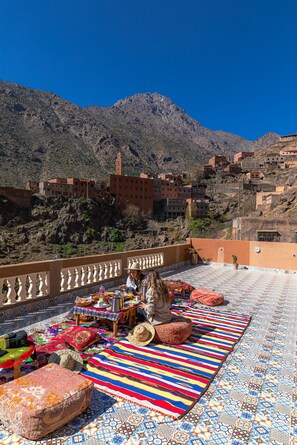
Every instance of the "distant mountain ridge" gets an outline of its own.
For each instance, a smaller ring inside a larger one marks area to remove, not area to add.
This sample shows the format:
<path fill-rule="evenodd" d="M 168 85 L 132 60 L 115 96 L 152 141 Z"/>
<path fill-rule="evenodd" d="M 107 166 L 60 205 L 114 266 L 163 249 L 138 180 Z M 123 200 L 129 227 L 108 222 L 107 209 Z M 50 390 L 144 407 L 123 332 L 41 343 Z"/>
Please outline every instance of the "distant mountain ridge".
<path fill-rule="evenodd" d="M 279 136 L 272 133 L 253 142 L 239 136 L 222 131 L 212 131 L 202 126 L 168 98 L 157 93 L 138 94 L 118 101 L 111 108 L 93 107 L 82 108 L 63 99 L 52 93 L 35 90 L 0 80 L 0 185 L 6 185 L 23 187 L 28 179 L 41 180 L 53 177 L 65 177 L 69 176 L 99 178 L 114 172 L 115 159 L 118 152 L 122 153 L 125 174 L 138 174 L 142 171 L 154 172 L 185 171 L 208 160 L 213 154 L 226 154 L 230 156 L 239 151 L 257 150 L 257 147 L 266 148 L 268 143 L 276 142 Z"/>

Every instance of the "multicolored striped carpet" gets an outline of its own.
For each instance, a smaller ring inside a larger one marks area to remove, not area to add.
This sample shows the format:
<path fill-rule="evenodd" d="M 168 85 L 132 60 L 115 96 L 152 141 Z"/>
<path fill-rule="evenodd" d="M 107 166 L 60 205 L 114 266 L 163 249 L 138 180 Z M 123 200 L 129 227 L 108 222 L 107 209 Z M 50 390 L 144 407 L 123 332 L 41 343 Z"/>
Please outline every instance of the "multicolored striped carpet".
<path fill-rule="evenodd" d="M 192 335 L 187 342 L 177 346 L 151 344 L 145 347 L 137 347 L 131 344 L 126 339 L 120 341 L 89 360 L 86 370 L 81 374 L 95 382 L 97 388 L 111 395 L 127 400 L 177 419 L 186 413 L 197 401 L 207 388 L 229 353 L 242 336 L 250 321 L 250 317 L 206 310 L 199 310 L 191 308 L 183 308 L 187 310 L 175 309 L 171 312 L 191 318 L 194 326 Z"/>

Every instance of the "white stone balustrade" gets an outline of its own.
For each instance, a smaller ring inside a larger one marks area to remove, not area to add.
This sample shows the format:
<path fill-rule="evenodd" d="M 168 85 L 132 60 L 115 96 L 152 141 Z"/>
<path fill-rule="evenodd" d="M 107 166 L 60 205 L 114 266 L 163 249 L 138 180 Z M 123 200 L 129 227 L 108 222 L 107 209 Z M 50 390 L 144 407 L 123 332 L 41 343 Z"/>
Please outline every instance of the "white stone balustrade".
<path fill-rule="evenodd" d="M 43 272 L 33 273 L 26 275 L 22 275 L 3 278 L 0 281 L 0 307 L 8 305 L 12 305 L 16 303 L 20 303 L 30 299 L 42 297 L 47 296 L 49 292 L 48 287 L 48 272 Z"/>
<path fill-rule="evenodd" d="M 103 282 L 111 282 L 115 280 L 126 279 L 126 269 L 130 267 L 133 261 L 138 261 L 143 270 L 158 268 L 175 264 L 185 261 L 189 244 L 184 244 L 125 252 L 64 259 L 58 259 L 38 262 L 14 264 L 0 266 L 0 308 L 8 308 L 28 301 L 54 297 L 77 290 L 91 288 Z"/>
<path fill-rule="evenodd" d="M 134 262 L 138 262 L 140 265 L 141 270 L 144 270 L 158 268 L 164 266 L 164 253 L 162 252 L 157 252 L 159 253 L 152 254 L 142 255 L 130 257 L 127 258 L 128 268 L 130 268 L 131 264 Z"/>
<path fill-rule="evenodd" d="M 120 259 L 114 259 L 116 260 L 106 261 L 100 263 L 83 265 L 83 266 L 70 267 L 61 269 L 61 282 L 60 291 L 62 292 L 74 290 L 83 287 L 87 285 L 92 286 L 97 284 L 103 281 L 110 280 L 121 276 L 121 272 L 122 268 Z"/>

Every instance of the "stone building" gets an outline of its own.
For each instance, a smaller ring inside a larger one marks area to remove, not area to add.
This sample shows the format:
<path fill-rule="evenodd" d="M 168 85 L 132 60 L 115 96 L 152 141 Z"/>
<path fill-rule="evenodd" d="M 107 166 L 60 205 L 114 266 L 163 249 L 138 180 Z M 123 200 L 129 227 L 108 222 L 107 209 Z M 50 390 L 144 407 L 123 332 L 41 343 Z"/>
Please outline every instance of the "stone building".
<path fill-rule="evenodd" d="M 240 217 L 233 220 L 232 237 L 234 240 L 257 241 L 282 242 L 297 243 L 297 218 L 275 218 L 257 217 L 259 218 L 251 217 Z"/>
<path fill-rule="evenodd" d="M 31 190 L 23 189 L 18 189 L 11 187 L 0 187 L 0 198 L 7 200 L 15 204 L 19 207 L 24 208 L 30 208 L 31 206 L 31 200 L 32 192 Z"/>
<path fill-rule="evenodd" d="M 115 198 L 115 202 L 117 209 L 121 211 L 129 205 L 135 205 L 145 213 L 149 214 L 153 212 L 154 179 L 132 176 L 114 175 L 110 175 L 110 192 Z"/>
<path fill-rule="evenodd" d="M 203 218 L 207 216 L 209 209 L 209 200 L 203 199 L 187 199 L 186 201 L 188 209 L 188 214 L 190 218 L 191 218 L 194 214 L 196 218 Z"/>
<path fill-rule="evenodd" d="M 238 163 L 242 161 L 242 160 L 247 158 L 254 157 L 254 152 L 246 152 L 242 151 L 235 154 L 233 158 L 234 163 Z"/>
<path fill-rule="evenodd" d="M 107 196 L 108 194 L 106 181 L 97 180 L 93 179 L 71 178 L 54 178 L 47 181 L 39 181 L 39 194 L 47 196 L 53 195 L 56 196 L 63 195 L 61 196 L 76 197 L 84 197 L 88 199 L 100 200 Z"/>
<path fill-rule="evenodd" d="M 216 155 L 209 159 L 209 165 L 213 168 L 222 167 L 226 167 L 229 163 L 229 162 L 226 156 L 222 155 Z"/>

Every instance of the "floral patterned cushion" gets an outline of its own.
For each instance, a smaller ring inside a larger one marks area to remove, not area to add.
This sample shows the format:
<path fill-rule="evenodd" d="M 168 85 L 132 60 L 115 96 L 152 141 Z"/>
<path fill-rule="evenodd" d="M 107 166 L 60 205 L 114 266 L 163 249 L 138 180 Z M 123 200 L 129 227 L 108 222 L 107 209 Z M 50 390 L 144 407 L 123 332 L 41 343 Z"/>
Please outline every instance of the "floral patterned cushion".
<path fill-rule="evenodd" d="M 5 427 L 17 434 L 25 437 L 31 440 L 37 440 L 66 424 L 79 415 L 88 407 L 91 399 L 93 388 L 93 383 L 81 376 L 69 370 L 52 363 L 27 375 L 4 384 L 0 386 L 0 418 Z"/>
<path fill-rule="evenodd" d="M 155 336 L 153 341 L 156 343 L 162 343 L 176 345 L 183 343 L 192 333 L 192 320 L 184 317 L 179 317 L 175 316 L 171 322 L 166 324 L 154 325 L 155 331 Z"/>
<path fill-rule="evenodd" d="M 99 340 L 100 337 L 98 333 L 90 329 L 79 326 L 74 326 L 67 330 L 67 334 L 65 340 L 68 344 L 80 352 L 86 349 L 94 343 Z"/>
<path fill-rule="evenodd" d="M 224 298 L 222 294 L 217 292 L 202 288 L 197 288 L 192 291 L 190 296 L 190 300 L 199 302 L 199 303 L 210 306 L 216 306 L 224 303 Z"/>
<path fill-rule="evenodd" d="M 171 292 L 174 294 L 178 293 L 186 294 L 190 294 L 190 293 L 194 288 L 193 286 L 188 283 L 185 282 L 180 280 L 163 280 L 164 282 L 167 286 L 170 292 Z"/>

